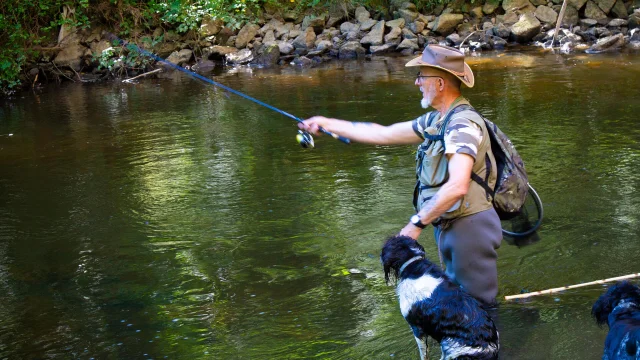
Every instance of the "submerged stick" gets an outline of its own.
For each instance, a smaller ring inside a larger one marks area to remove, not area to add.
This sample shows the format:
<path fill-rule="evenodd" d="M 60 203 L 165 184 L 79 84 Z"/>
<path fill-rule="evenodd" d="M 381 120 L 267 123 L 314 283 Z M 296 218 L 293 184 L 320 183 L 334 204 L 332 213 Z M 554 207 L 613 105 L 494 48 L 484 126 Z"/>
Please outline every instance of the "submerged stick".
<path fill-rule="evenodd" d="M 555 288 L 518 295 L 505 296 L 505 300 L 510 300 L 524 298 L 546 294 L 550 294 L 576 288 L 605 283 L 640 277 L 640 273 L 631 274 L 622 276 L 599 280 L 567 286 L 563 287 Z"/>
<path fill-rule="evenodd" d="M 154 70 L 153 70 L 128 79 L 122 81 L 124 82 L 130 82 L 138 78 L 147 76 L 161 71 L 163 70 L 159 68 Z"/>

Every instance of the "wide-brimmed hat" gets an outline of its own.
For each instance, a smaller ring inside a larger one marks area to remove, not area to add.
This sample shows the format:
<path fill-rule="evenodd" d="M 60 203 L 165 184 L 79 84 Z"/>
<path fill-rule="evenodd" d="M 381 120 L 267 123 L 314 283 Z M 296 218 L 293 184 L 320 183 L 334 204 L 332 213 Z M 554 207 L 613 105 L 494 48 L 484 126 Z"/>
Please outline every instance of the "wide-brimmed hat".
<path fill-rule="evenodd" d="M 436 68 L 450 73 L 459 78 L 466 86 L 470 88 L 474 86 L 474 76 L 472 71 L 468 65 L 464 60 L 464 54 L 459 50 L 451 47 L 438 45 L 427 45 L 424 50 L 421 56 L 414 58 L 405 65 L 406 67 L 425 66 Z"/>

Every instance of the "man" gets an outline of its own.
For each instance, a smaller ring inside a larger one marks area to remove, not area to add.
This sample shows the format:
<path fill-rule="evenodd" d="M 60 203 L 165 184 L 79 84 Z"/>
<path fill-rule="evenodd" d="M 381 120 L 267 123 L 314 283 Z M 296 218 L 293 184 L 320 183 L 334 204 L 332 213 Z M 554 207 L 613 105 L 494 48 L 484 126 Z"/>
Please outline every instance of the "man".
<path fill-rule="evenodd" d="M 436 241 L 441 259 L 446 264 L 446 273 L 469 293 L 486 305 L 494 305 L 497 292 L 497 251 L 502 238 L 500 221 L 492 205 L 490 196 L 477 181 L 471 181 L 473 172 L 493 189 L 497 172 L 488 134 L 484 121 L 461 95 L 461 83 L 473 88 L 474 78 L 472 71 L 464 61 L 464 54 L 453 48 L 436 45 L 427 45 L 422 55 L 408 62 L 406 67 L 418 67 L 419 71 L 415 83 L 422 93 L 421 106 L 426 109 L 431 106 L 436 110 L 428 113 L 412 121 L 402 122 L 387 126 L 370 123 L 353 122 L 316 116 L 305 120 L 299 127 L 317 135 L 320 127 L 357 142 L 384 145 L 420 144 L 417 156 L 417 175 L 418 181 L 414 194 L 414 203 L 417 213 L 399 233 L 417 239 L 426 224 L 434 224 Z"/>

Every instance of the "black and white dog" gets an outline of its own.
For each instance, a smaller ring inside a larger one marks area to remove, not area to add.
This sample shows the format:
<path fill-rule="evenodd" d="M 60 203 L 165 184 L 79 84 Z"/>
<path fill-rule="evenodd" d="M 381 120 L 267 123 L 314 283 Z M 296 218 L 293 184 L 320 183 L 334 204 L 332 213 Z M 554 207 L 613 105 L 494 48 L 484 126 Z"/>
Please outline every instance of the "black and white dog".
<path fill-rule="evenodd" d="M 606 338 L 604 353 L 602 359 L 605 360 L 640 359 L 640 288 L 628 281 L 622 281 L 609 288 L 607 292 L 599 297 L 592 308 L 592 314 L 599 325 L 608 324 L 609 332 Z"/>
<path fill-rule="evenodd" d="M 499 336 L 494 322 L 476 299 L 461 289 L 459 285 L 455 284 L 436 266 L 426 259 L 424 248 L 415 240 L 406 236 L 396 236 L 388 239 L 382 249 L 381 258 L 387 283 L 393 275 L 397 282 L 396 290 L 399 300 L 401 313 L 412 329 L 419 348 L 421 359 L 427 359 L 427 335 L 440 342 L 442 353 L 442 360 L 457 359 L 497 359 L 499 350 Z"/>

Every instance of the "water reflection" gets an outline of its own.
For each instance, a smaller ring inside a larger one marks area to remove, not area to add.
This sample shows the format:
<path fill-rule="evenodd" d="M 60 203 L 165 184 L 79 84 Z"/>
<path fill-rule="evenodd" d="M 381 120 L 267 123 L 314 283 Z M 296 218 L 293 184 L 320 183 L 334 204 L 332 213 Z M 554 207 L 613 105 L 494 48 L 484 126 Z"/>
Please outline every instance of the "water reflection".
<path fill-rule="evenodd" d="M 286 117 L 177 73 L 161 80 L 146 80 L 138 84 L 70 85 L 17 99 L 0 107 L 0 134 L 15 134 L 0 137 L 0 301 L 0 358 L 72 357 L 77 358 L 325 358 L 329 359 L 412 358 L 419 353 L 394 299 L 394 289 L 382 280 L 378 256 L 384 238 L 398 231 L 411 214 L 411 192 L 413 188 L 413 147 L 346 146 L 326 137 L 316 138 L 317 149 L 303 152 L 294 142 L 295 124 Z M 510 135 L 525 159 L 533 183 L 545 203 L 546 219 L 538 244 L 520 248 L 504 244 L 500 251 L 500 295 L 514 294 L 636 272 L 638 221 L 636 197 L 639 135 L 634 116 L 638 111 L 637 59 L 626 55 L 564 56 L 536 52 L 483 55 L 469 60 L 477 78 L 476 87 L 466 92 L 472 103 Z M 316 114 L 387 124 L 414 118 L 421 112 L 412 72 L 404 68 L 403 58 L 375 58 L 370 61 L 334 63 L 307 70 L 290 67 L 269 70 L 244 68 L 214 75 L 218 81 L 302 118 Z M 505 359 L 599 359 L 605 334 L 589 317 L 589 308 L 603 288 L 590 288 L 503 305 L 497 314 Z M 430 257 L 438 258 L 431 234 L 421 239 Z"/>

